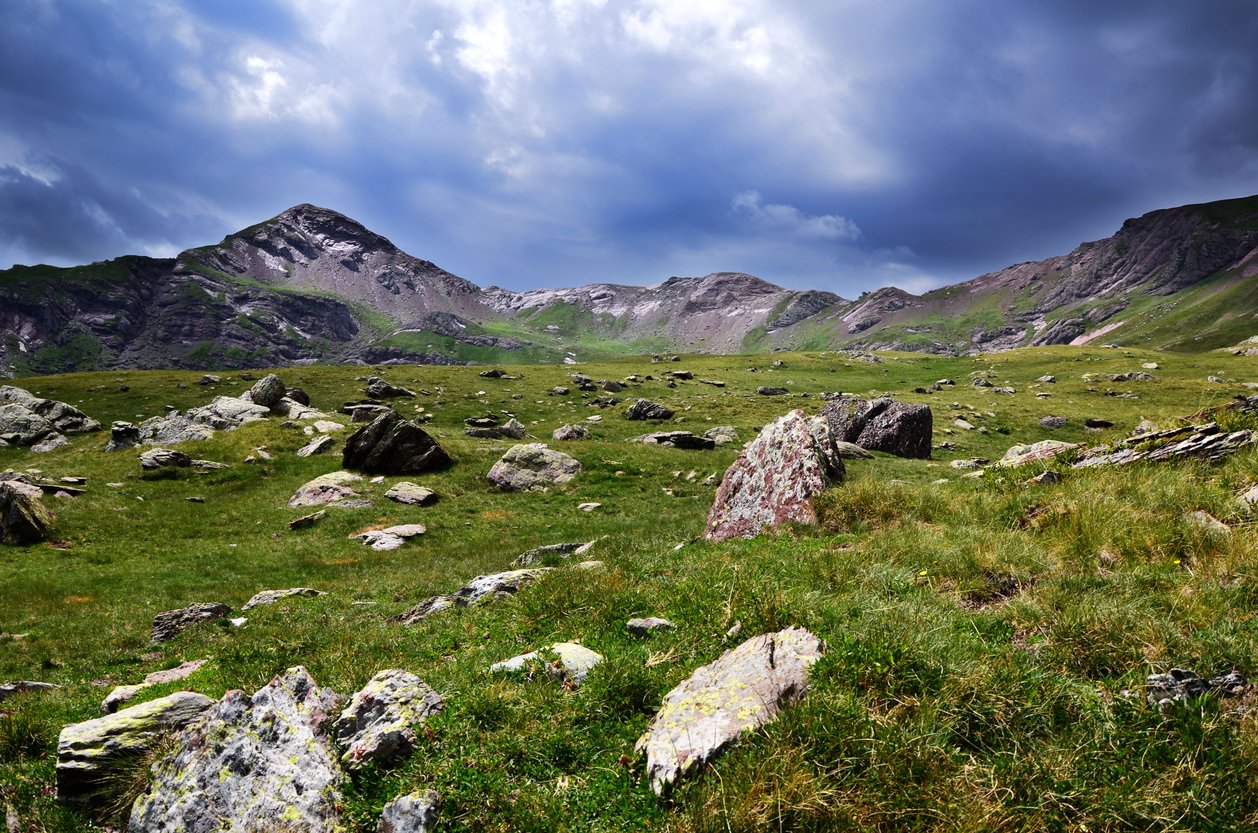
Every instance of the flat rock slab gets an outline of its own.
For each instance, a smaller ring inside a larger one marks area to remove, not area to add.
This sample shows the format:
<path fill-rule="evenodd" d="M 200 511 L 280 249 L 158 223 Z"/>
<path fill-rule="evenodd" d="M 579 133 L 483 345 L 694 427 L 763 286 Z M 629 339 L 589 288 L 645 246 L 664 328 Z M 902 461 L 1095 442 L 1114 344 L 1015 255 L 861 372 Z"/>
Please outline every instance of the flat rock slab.
<path fill-rule="evenodd" d="M 342 463 L 345 468 L 356 469 L 375 474 L 392 475 L 410 473 L 421 473 L 447 468 L 453 461 L 443 447 L 416 423 L 405 419 L 391 410 L 380 415 L 346 439 Z"/>
<path fill-rule="evenodd" d="M 647 754 L 647 774 L 657 795 L 679 777 L 696 772 L 744 733 L 772 721 L 783 708 L 800 700 L 808 690 L 808 671 L 824 650 L 824 642 L 806 629 L 792 628 L 757 636 L 726 652 L 718 660 L 700 668 L 666 695 L 660 710 L 634 748 Z"/>
<path fill-rule="evenodd" d="M 304 446 L 296 452 L 297 456 L 302 457 L 308 457 L 324 453 L 330 450 L 335 445 L 336 441 L 333 437 L 323 434 L 313 438 Z"/>
<path fill-rule="evenodd" d="M 61 686 L 45 682 L 21 680 L 0 684 L 0 702 L 14 695 L 34 692 L 56 690 Z"/>
<path fill-rule="evenodd" d="M 1016 445 L 1009 448 L 997 465 L 1005 467 L 1015 467 L 1034 462 L 1039 462 L 1051 460 L 1066 452 L 1079 447 L 1078 444 L 1054 440 L 1044 440 L 1032 444 Z"/>
<path fill-rule="evenodd" d="M 430 488 L 406 481 L 402 481 L 393 485 L 385 494 L 386 498 L 403 504 L 425 506 L 436 502 L 438 494 Z"/>
<path fill-rule="evenodd" d="M 538 673 L 545 673 L 568 685 L 575 687 L 583 683 L 592 669 L 603 662 L 603 656 L 577 643 L 571 642 L 553 643 L 541 651 L 523 654 L 493 664 L 490 668 L 491 673 L 522 673 L 531 677 Z"/>
<path fill-rule="evenodd" d="M 101 704 L 101 712 L 106 715 L 116 713 L 123 703 L 129 701 L 145 690 L 154 686 L 182 680 L 187 678 L 205 665 L 209 660 L 185 661 L 175 668 L 149 673 L 141 683 L 115 687 Z"/>
<path fill-rule="evenodd" d="M 325 729 L 340 705 L 335 692 L 320 687 L 300 665 L 275 678 L 251 697 L 239 691 L 229 691 L 181 734 L 177 752 L 154 766 L 148 790 L 135 801 L 128 828 L 132 833 L 210 833 L 282 830 L 286 833 L 317 833 L 337 829 L 343 802 L 339 790 L 344 779 Z"/>
<path fill-rule="evenodd" d="M 575 554 L 585 554 L 596 542 L 590 541 L 585 543 L 575 542 L 546 545 L 529 550 L 523 553 L 512 562 L 513 567 L 529 567 L 548 558 L 568 558 Z"/>
<path fill-rule="evenodd" d="M 197 603 L 184 608 L 162 612 L 154 617 L 152 628 L 152 642 L 156 644 L 169 641 L 185 629 L 199 623 L 224 618 L 232 611 L 228 605 L 217 603 Z"/>
<path fill-rule="evenodd" d="M 533 582 L 550 571 L 552 568 L 538 567 L 503 572 L 476 577 L 454 593 L 453 598 L 458 606 L 467 606 L 489 599 L 513 595 L 526 585 Z"/>
<path fill-rule="evenodd" d="M 844 460 L 855 459 L 874 459 L 874 455 L 864 448 L 851 442 L 839 440 L 835 442 L 835 446 Z"/>
<path fill-rule="evenodd" d="M 183 468 L 191 466 L 192 458 L 185 453 L 175 450 L 163 448 L 153 448 L 140 453 L 139 460 L 142 469 L 150 471 L 166 468 L 176 467 Z"/>
<path fill-rule="evenodd" d="M 376 829 L 376 833 L 429 833 L 435 829 L 440 800 L 439 794 L 434 789 L 421 792 L 415 792 L 396 798 L 384 807 Z"/>
<path fill-rule="evenodd" d="M 440 712 L 445 707 L 442 697 L 415 675 L 402 669 L 387 669 L 376 674 L 363 689 L 356 693 L 332 726 L 332 735 L 344 750 L 340 762 L 348 769 L 353 770 L 369 764 L 381 767 L 393 765 L 412 753 L 417 737 L 417 729 L 432 715 Z"/>
<path fill-rule="evenodd" d="M 765 427 L 756 439 L 749 443 L 725 473 L 707 520 L 704 537 L 710 540 L 721 541 L 739 537 L 754 537 L 767 528 L 790 522 L 810 524 L 817 522 L 811 499 L 834 483 L 843 482 L 845 470 L 827 421 L 820 417 L 809 417 L 797 409 Z"/>
<path fill-rule="evenodd" d="M 58 739 L 56 773 L 59 800 L 94 804 L 101 800 L 108 800 L 109 776 L 151 748 L 169 731 L 181 728 L 195 720 L 214 704 L 213 700 L 203 695 L 184 691 L 121 710 L 115 714 L 64 727 Z"/>
<path fill-rule="evenodd" d="M 241 611 L 247 611 L 256 607 L 272 604 L 283 599 L 296 596 L 305 597 L 318 597 L 326 593 L 310 588 L 298 587 L 296 588 L 264 590 L 254 595 L 242 606 Z"/>
<path fill-rule="evenodd" d="M 534 491 L 569 482 L 583 469 L 581 463 L 571 456 L 548 448 L 544 443 L 514 445 L 498 460 L 487 474 L 486 479 L 502 491 Z"/>
<path fill-rule="evenodd" d="M 426 526 L 419 524 L 405 524 L 378 530 L 372 530 L 348 536 L 352 539 L 360 540 L 375 551 L 389 551 L 400 548 L 407 539 L 425 534 Z"/>

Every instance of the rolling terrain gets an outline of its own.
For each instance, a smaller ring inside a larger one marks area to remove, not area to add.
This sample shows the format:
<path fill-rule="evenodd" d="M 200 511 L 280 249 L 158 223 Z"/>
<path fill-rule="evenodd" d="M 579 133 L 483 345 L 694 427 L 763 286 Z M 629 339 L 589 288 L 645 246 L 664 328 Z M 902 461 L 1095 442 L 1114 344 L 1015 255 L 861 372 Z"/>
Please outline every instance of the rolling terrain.
<path fill-rule="evenodd" d="M 757 353 L 778 350 L 891 349 L 962 355 L 1036 345 L 1102 342 L 1189 352 L 1232 347 L 1258 334 L 1258 196 L 1151 212 L 1125 223 L 1113 237 L 1081 245 L 1070 254 L 1014 266 L 918 296 L 888 287 L 849 301 L 829 292 L 788 290 L 743 273 L 720 272 L 701 277 L 674 277 L 650 286 L 595 284 L 565 289 L 519 291 L 482 287 L 404 252 L 347 216 L 302 204 L 220 241 L 164 260 L 132 256 L 81 267 L 19 266 L 0 272 L 0 366 L 8 376 L 110 368 L 243 368 L 295 363 L 461 363 L 586 361 L 647 352 Z"/>

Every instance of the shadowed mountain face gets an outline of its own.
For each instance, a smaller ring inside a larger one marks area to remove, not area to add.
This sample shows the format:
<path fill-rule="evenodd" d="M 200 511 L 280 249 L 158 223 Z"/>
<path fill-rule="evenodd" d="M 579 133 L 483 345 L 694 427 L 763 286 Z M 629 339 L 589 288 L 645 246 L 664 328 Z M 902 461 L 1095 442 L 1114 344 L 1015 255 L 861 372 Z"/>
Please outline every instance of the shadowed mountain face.
<path fill-rule="evenodd" d="M 444 363 L 581 360 L 655 351 L 733 352 L 850 347 L 965 353 L 1037 344 L 1082 343 L 1096 338 L 1139 346 L 1192 350 L 1231 346 L 1258 332 L 1258 196 L 1158 211 L 1127 221 L 1114 237 L 1082 245 L 1068 255 L 1014 266 L 918 296 L 887 287 L 850 302 L 828 292 L 787 290 L 743 273 L 720 272 L 701 277 L 675 277 L 653 287 L 604 284 L 520 293 L 479 286 L 406 253 L 343 214 L 303 204 L 210 246 L 185 251 L 174 260 L 130 257 L 79 267 L 18 266 L 0 273 L 0 361 L 6 375 L 115 367 L 254 367 L 319 361 Z"/>

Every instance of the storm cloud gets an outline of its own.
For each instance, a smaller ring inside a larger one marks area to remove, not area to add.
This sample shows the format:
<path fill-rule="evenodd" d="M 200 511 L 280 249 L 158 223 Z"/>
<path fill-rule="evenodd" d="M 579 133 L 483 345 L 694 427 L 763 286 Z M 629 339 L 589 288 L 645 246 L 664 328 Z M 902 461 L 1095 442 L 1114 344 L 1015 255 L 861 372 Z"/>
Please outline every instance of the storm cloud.
<path fill-rule="evenodd" d="M 203 3 L 168 0 L 10 0 L 0 7 L 0 267 L 19 262 L 79 263 L 133 253 L 170 256 L 307 201 L 345 212 L 409 251 L 475 281 L 518 289 L 594 281 L 645 283 L 720 270 L 747 271 L 784 285 L 825 289 L 849 296 L 890 283 L 916 292 L 1016 262 L 1055 254 L 1113 232 L 1123 219 L 1160 207 L 1258 193 L 1258 17 L 1247 0 L 979 3 L 729 0 L 376 0 L 261 0 Z"/>

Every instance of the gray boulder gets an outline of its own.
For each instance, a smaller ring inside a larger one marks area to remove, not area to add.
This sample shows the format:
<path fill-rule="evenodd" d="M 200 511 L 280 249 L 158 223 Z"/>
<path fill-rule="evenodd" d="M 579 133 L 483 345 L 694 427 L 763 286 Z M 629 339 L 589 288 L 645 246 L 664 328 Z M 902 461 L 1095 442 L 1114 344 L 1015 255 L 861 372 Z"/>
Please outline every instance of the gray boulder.
<path fill-rule="evenodd" d="M 1065 417 L 1061 416 L 1050 416 L 1043 417 L 1039 420 L 1039 424 L 1043 427 L 1050 429 L 1055 429 L 1063 427 L 1070 421 Z"/>
<path fill-rule="evenodd" d="M 670 419 L 673 415 L 673 411 L 664 406 L 658 404 L 646 399 L 639 398 L 626 410 L 626 417 L 631 420 L 663 420 Z"/>
<path fill-rule="evenodd" d="M 715 426 L 704 433 L 703 437 L 713 440 L 716 445 L 721 445 L 738 441 L 738 436 L 736 430 L 731 426 Z"/>
<path fill-rule="evenodd" d="M 186 679 L 206 664 L 207 660 L 185 661 L 175 668 L 162 670 L 148 674 L 141 683 L 129 685 L 116 686 L 101 704 L 101 712 L 106 715 L 116 713 L 123 703 L 128 702 L 148 688 Z"/>
<path fill-rule="evenodd" d="M 343 501 L 358 495 L 348 484 L 364 480 L 361 476 L 351 472 L 335 471 L 315 478 L 298 488 L 287 504 L 291 508 L 316 506 Z"/>
<path fill-rule="evenodd" d="M 704 538 L 719 541 L 740 537 L 754 537 L 764 529 L 788 522 L 811 524 L 816 521 L 811 499 L 830 485 L 844 481 L 845 469 L 827 421 L 820 417 L 809 417 L 799 410 L 795 410 L 765 427 L 757 438 L 748 444 L 725 473 L 707 520 Z"/>
<path fill-rule="evenodd" d="M 410 505 L 427 506 L 437 501 L 437 495 L 432 489 L 407 481 L 403 481 L 395 484 L 385 492 L 385 498 L 404 504 Z"/>
<path fill-rule="evenodd" d="M 266 419 L 270 414 L 269 408 L 239 398 L 219 396 L 207 405 L 190 409 L 186 413 L 187 418 L 195 423 L 206 425 L 216 430 L 233 430 L 249 422 Z"/>
<path fill-rule="evenodd" d="M 468 606 L 492 599 L 513 595 L 526 585 L 535 581 L 550 571 L 550 568 L 529 568 L 478 576 L 456 591 L 452 598 L 458 606 Z"/>
<path fill-rule="evenodd" d="M 249 398 L 252 403 L 268 409 L 275 409 L 287 393 L 287 388 L 276 374 L 268 374 L 253 385 L 249 392 Z"/>
<path fill-rule="evenodd" d="M 907 458 L 926 459 L 930 457 L 933 422 L 930 406 L 898 402 L 888 397 L 866 400 L 853 397 L 842 397 L 828 403 L 820 413 L 828 422 L 836 440 L 847 441 L 871 451 L 880 451 Z"/>
<path fill-rule="evenodd" d="M 417 424 L 391 410 L 382 414 L 358 430 L 346 440 L 343 455 L 343 467 L 376 474 L 393 475 L 407 473 L 422 473 L 445 468 L 452 463 L 452 459 L 443 447 Z"/>
<path fill-rule="evenodd" d="M 166 468 L 176 467 L 185 468 L 191 466 L 193 460 L 189 455 L 176 450 L 161 448 L 155 448 L 144 451 L 138 458 L 142 469 L 150 471 Z"/>
<path fill-rule="evenodd" d="M 151 640 L 155 644 L 163 643 L 172 639 L 185 629 L 199 623 L 224 618 L 231 612 L 231 607 L 220 603 L 197 603 L 184 608 L 166 611 L 156 615 L 153 620 Z"/>
<path fill-rule="evenodd" d="M 1236 696 L 1243 693 L 1249 686 L 1249 681 L 1242 675 L 1236 672 L 1209 679 L 1203 679 L 1190 669 L 1174 668 L 1166 673 L 1147 676 L 1146 699 L 1149 705 L 1165 712 L 1176 704 L 1186 704 L 1189 700 L 1205 696 Z"/>
<path fill-rule="evenodd" d="M 242 612 L 253 608 L 272 604 L 286 598 L 297 596 L 304 597 L 318 597 L 326 593 L 310 588 L 298 587 L 279 590 L 267 590 L 261 591 L 249 599 L 241 608 Z"/>
<path fill-rule="evenodd" d="M 14 480 L 2 480 L 0 484 L 0 544 L 26 546 L 46 539 L 51 533 L 56 521 L 55 516 L 42 502 L 42 491 L 39 487 Z"/>
<path fill-rule="evenodd" d="M 824 643 L 806 629 L 790 628 L 778 632 L 757 636 L 726 652 L 717 661 L 702 667 L 666 695 L 660 709 L 636 745 L 636 750 L 647 754 L 647 775 L 654 790 L 659 793 L 678 778 L 700 769 L 744 733 L 755 730 L 775 718 L 783 708 L 800 700 L 808 692 L 808 671 L 824 652 Z"/>
<path fill-rule="evenodd" d="M 332 726 L 331 732 L 338 744 L 345 750 L 340 760 L 347 769 L 355 770 L 369 764 L 386 768 L 412 753 L 417 737 L 416 729 L 432 715 L 440 712 L 445 707 L 442 697 L 415 675 L 400 669 L 388 669 L 378 673 L 357 693 Z"/>
<path fill-rule="evenodd" d="M 125 709 L 104 717 L 65 726 L 58 739 L 56 773 L 58 799 L 62 801 L 98 805 L 112 799 L 111 788 L 117 787 L 111 776 L 155 746 L 164 736 L 193 722 L 214 704 L 213 700 L 201 694 L 183 691 Z"/>
<path fill-rule="evenodd" d="M 111 424 L 111 437 L 104 450 L 108 452 L 125 450 L 139 445 L 141 441 L 140 429 L 132 423 L 124 421 L 117 421 Z"/>
<path fill-rule="evenodd" d="M 127 833 L 209 833 L 282 830 L 286 833 L 323 833 L 337 828 L 342 810 L 341 786 L 343 777 L 325 729 L 339 705 L 338 696 L 329 689 L 321 688 L 300 665 L 275 678 L 250 698 L 240 691 L 229 691 L 181 734 L 177 752 L 154 766 L 149 789 L 134 802 Z"/>
<path fill-rule="evenodd" d="M 375 833 L 431 833 L 435 827 L 440 801 L 439 795 L 434 789 L 421 792 L 415 792 L 396 798 L 384 807 Z"/>
<path fill-rule="evenodd" d="M 197 422 L 186 416 L 175 412 L 162 417 L 154 417 L 144 421 L 139 427 L 141 443 L 155 445 L 172 445 L 190 441 L 207 439 L 213 436 L 215 429 L 209 425 Z"/>
<path fill-rule="evenodd" d="M 560 485 L 570 482 L 582 469 L 581 463 L 571 456 L 548 448 L 544 443 L 514 445 L 496 462 L 487 475 L 487 480 L 503 491 L 531 491 L 545 489 L 553 485 Z"/>
<path fill-rule="evenodd" d="M 699 450 L 709 450 L 715 447 L 715 440 L 707 437 L 695 435 L 688 431 L 669 431 L 652 433 L 642 437 L 642 441 L 647 444 L 654 444 L 682 449 Z"/>
<path fill-rule="evenodd" d="M 768 386 L 761 386 L 757 388 L 756 393 L 763 396 L 780 396 L 785 395 L 789 392 L 785 388 Z"/>
<path fill-rule="evenodd" d="M 592 669 L 603 662 L 603 656 L 577 643 L 571 642 L 553 643 L 541 651 L 523 654 L 493 664 L 490 668 L 491 673 L 523 673 L 530 677 L 543 672 L 568 686 L 575 687 L 583 683 Z"/>
<path fill-rule="evenodd" d="M 365 391 L 368 396 L 374 399 L 409 397 L 415 397 L 415 393 L 403 387 L 391 384 L 377 377 L 371 377 L 368 381 Z"/>
<path fill-rule="evenodd" d="M 58 433 L 53 424 L 25 406 L 18 404 L 0 405 L 0 438 L 9 445 L 24 446 L 33 446 L 46 438 Z"/>
<path fill-rule="evenodd" d="M 544 561 L 549 558 L 568 558 L 574 554 L 584 554 L 594 545 L 595 540 L 584 543 L 575 542 L 546 545 L 531 549 L 523 553 L 512 562 L 513 567 L 528 567 Z"/>
<path fill-rule="evenodd" d="M 585 440 L 590 438 L 590 434 L 587 423 L 579 422 L 578 423 L 565 425 L 552 431 L 552 439 L 556 441 Z"/>
<path fill-rule="evenodd" d="M 324 453 L 330 450 L 335 444 L 335 439 L 329 435 L 325 434 L 321 434 L 313 438 L 304 446 L 296 452 L 296 456 L 304 458 Z"/>
<path fill-rule="evenodd" d="M 630 618 L 626 623 L 626 627 L 630 634 L 641 637 L 646 636 L 656 630 L 664 630 L 671 629 L 675 627 L 674 623 L 669 620 L 657 617 Z"/>
<path fill-rule="evenodd" d="M 85 433 L 100 430 L 101 424 L 78 409 L 64 402 L 38 397 L 21 388 L 10 386 L 0 386 L 0 405 L 15 404 L 40 417 L 51 425 L 55 431 L 64 434 Z M 0 434 L 6 433 L 3 429 Z"/>

